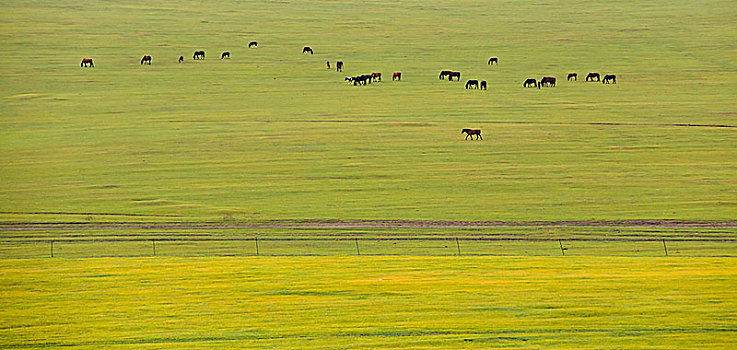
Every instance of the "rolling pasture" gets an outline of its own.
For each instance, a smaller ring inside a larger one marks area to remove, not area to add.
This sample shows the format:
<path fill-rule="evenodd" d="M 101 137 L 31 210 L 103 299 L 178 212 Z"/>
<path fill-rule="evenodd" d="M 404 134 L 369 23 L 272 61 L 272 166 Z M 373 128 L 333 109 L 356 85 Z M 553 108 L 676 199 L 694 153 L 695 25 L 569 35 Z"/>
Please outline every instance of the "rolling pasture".
<path fill-rule="evenodd" d="M 36 1 L 7 0 L 0 3 L 0 75 L 0 339 L 0 347 L 149 348 L 578 348 L 722 349 L 735 347 L 737 192 L 737 33 L 734 1 L 418 1 Z M 381 72 L 384 81 L 363 86 L 349 85 L 344 77 Z M 527 78 L 557 77 L 556 87 L 522 88 Z M 617 75 L 617 84 L 583 81 L 588 72 Z M 437 79 L 442 69 L 462 72 L 460 82 Z M 464 89 L 468 79 L 487 80 L 488 90 Z M 464 140 L 466 128 L 482 130 L 483 140 Z M 82 58 L 93 58 L 95 67 L 79 67 Z M 263 240 L 258 257 L 254 250 L 257 236 Z M 54 259 L 48 258 L 52 240 L 57 245 Z M 205 59 L 192 59 L 197 50 L 206 51 Z M 402 72 L 402 81 L 391 81 L 392 72 Z M 565 81 L 570 72 L 578 72 L 578 81 Z M 342 73 L 334 70 L 338 60 L 345 62 Z M 301 53 L 309 45 L 315 54 Z"/>

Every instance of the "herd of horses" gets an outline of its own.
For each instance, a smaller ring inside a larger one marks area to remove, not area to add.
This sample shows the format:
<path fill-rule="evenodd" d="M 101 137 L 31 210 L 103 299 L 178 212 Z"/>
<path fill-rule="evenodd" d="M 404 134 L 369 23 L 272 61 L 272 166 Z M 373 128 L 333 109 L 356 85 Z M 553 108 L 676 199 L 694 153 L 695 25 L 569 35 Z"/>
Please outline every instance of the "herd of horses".
<path fill-rule="evenodd" d="M 530 78 L 526 79 L 523 83 L 524 88 L 531 87 L 540 89 L 542 87 L 555 87 L 556 79 L 555 77 L 544 77 L 538 82 L 535 78 Z M 592 72 L 586 76 L 585 81 L 588 82 L 600 81 L 604 84 L 616 84 L 616 75 L 610 74 L 604 76 L 603 81 L 600 77 L 600 73 Z M 569 73 L 567 77 L 567 81 L 577 81 L 577 73 Z"/>

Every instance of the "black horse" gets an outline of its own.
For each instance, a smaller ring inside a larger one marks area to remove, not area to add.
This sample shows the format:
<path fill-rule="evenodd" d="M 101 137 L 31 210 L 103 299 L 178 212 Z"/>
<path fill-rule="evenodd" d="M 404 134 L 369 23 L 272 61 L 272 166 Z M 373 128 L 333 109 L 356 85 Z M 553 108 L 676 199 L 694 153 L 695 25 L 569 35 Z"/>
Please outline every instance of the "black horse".
<path fill-rule="evenodd" d="M 140 64 L 148 63 L 146 64 L 151 65 L 151 61 L 152 59 L 150 55 L 145 55 L 141 60 Z"/>
<path fill-rule="evenodd" d="M 184 57 L 182 56 L 180 56 L 178 62 L 178 63 L 182 63 L 184 61 Z"/>
<path fill-rule="evenodd" d="M 543 77 L 540 81 L 540 82 L 538 87 L 542 86 L 546 86 L 555 87 L 556 82 L 556 78 L 554 77 Z"/>
<path fill-rule="evenodd" d="M 594 81 L 595 78 L 597 80 L 595 81 L 600 81 L 600 77 L 599 73 L 591 72 L 590 74 L 589 72 L 585 79 L 585 81 L 587 81 L 588 83 L 589 80 Z"/>
<path fill-rule="evenodd" d="M 467 135 L 465 139 L 466 141 L 470 135 L 471 137 L 471 139 L 474 140 L 472 135 L 476 135 L 476 140 L 483 139 L 481 136 L 481 130 L 479 129 L 463 129 L 461 133 L 461 134 L 466 133 Z"/>
<path fill-rule="evenodd" d="M 477 80 L 468 80 L 465 86 L 466 89 L 468 89 L 472 87 L 475 89 L 478 89 L 479 87 L 479 81 Z"/>
<path fill-rule="evenodd" d="M 487 82 L 485 81 L 481 81 L 480 84 L 480 89 L 483 90 L 487 90 Z"/>
<path fill-rule="evenodd" d="M 453 72 L 448 70 L 444 70 L 440 72 L 439 78 L 440 80 L 444 80 L 444 77 L 448 76 L 448 75 Z"/>
<path fill-rule="evenodd" d="M 451 81 L 453 80 L 453 77 L 456 77 L 459 82 L 461 75 L 461 73 L 459 72 L 450 72 L 448 75 L 448 80 Z"/>
<path fill-rule="evenodd" d="M 401 81 L 401 77 L 402 73 L 400 72 L 394 72 L 392 78 L 393 82 L 394 80 L 398 80 Z"/>
<path fill-rule="evenodd" d="M 577 81 L 577 73 L 569 73 L 567 77 L 568 82 L 569 81 L 573 79 L 575 81 Z"/>
<path fill-rule="evenodd" d="M 488 61 L 488 63 L 489 65 L 496 64 L 498 65 L 498 58 L 496 57 L 491 57 Z"/>
<path fill-rule="evenodd" d="M 337 72 L 341 72 L 344 64 L 342 61 L 337 61 L 336 64 L 336 70 Z"/>
<path fill-rule="evenodd" d="M 609 84 L 611 80 L 611 83 L 616 84 L 616 75 L 611 74 L 609 75 L 605 75 L 602 82 L 604 84 Z"/>
<path fill-rule="evenodd" d="M 538 87 L 537 79 L 529 78 L 525 80 L 523 84 L 523 87 L 527 88 L 528 87 Z"/>
<path fill-rule="evenodd" d="M 314 54 L 312 49 L 310 48 L 312 47 L 306 46 L 303 48 L 302 54 L 310 52 L 308 53 L 313 54 Z"/>
<path fill-rule="evenodd" d="M 227 57 L 229 60 L 230 58 L 230 53 L 228 52 L 223 52 L 221 55 L 221 59 L 223 59 Z"/>
<path fill-rule="evenodd" d="M 94 67 L 93 60 L 90 58 L 83 58 L 83 60 L 81 62 L 80 68 L 81 67 L 86 67 L 89 65 L 90 67 Z"/>
<path fill-rule="evenodd" d="M 199 51 L 195 51 L 193 57 L 193 59 L 205 59 L 205 51 L 201 51 L 203 50 Z"/>
<path fill-rule="evenodd" d="M 251 41 L 252 42 L 249 42 L 248 46 L 249 48 L 256 47 L 257 49 L 258 45 L 256 41 Z"/>

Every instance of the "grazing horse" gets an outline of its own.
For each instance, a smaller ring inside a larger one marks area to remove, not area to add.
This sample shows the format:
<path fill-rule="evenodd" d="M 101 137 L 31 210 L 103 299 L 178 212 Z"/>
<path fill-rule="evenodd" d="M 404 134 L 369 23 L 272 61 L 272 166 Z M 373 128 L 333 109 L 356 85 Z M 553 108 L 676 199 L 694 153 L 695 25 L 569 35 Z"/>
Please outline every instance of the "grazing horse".
<path fill-rule="evenodd" d="M 589 82 L 589 78 L 593 83 L 594 79 L 596 79 L 596 81 L 600 81 L 600 77 L 599 73 L 591 72 L 586 76 L 585 81 Z"/>
<path fill-rule="evenodd" d="M 476 140 L 483 139 L 481 136 L 481 130 L 479 129 L 463 129 L 461 132 L 461 134 L 466 133 L 467 135 L 465 139 L 466 141 L 470 135 L 471 137 L 471 139 L 474 140 L 472 135 L 476 135 Z"/>
<path fill-rule="evenodd" d="M 342 70 L 344 63 L 341 61 L 337 61 L 336 66 L 336 71 L 338 72 L 342 72 Z"/>
<path fill-rule="evenodd" d="M 477 80 L 468 80 L 465 86 L 466 89 L 468 89 L 472 87 L 474 87 L 474 89 L 478 89 L 479 87 L 479 81 Z"/>
<path fill-rule="evenodd" d="M 546 86 L 555 87 L 556 79 L 555 77 L 543 77 L 540 81 L 540 82 L 538 87 L 542 86 Z"/>
<path fill-rule="evenodd" d="M 83 60 L 81 62 L 80 68 L 81 67 L 86 67 L 89 65 L 90 67 L 94 67 L 93 60 L 90 58 L 83 58 Z"/>
<path fill-rule="evenodd" d="M 330 61 L 328 60 L 326 61 L 327 69 L 328 69 L 332 68 L 330 66 Z"/>
<path fill-rule="evenodd" d="M 567 77 L 567 79 L 569 82 L 572 78 L 575 81 L 577 81 L 577 73 L 569 73 Z"/>
<path fill-rule="evenodd" d="M 453 77 L 456 77 L 459 82 L 461 75 L 461 73 L 459 72 L 450 72 L 448 75 L 448 80 L 451 81 L 453 80 Z"/>
<path fill-rule="evenodd" d="M 178 63 L 182 63 L 184 61 L 184 57 L 182 56 L 180 56 L 178 62 Z"/>
<path fill-rule="evenodd" d="M 252 42 L 249 42 L 248 46 L 249 48 L 256 47 L 257 49 L 258 45 L 256 41 L 251 41 Z"/>
<path fill-rule="evenodd" d="M 605 75 L 602 82 L 604 84 L 609 84 L 611 80 L 612 84 L 616 84 L 616 75 L 611 74 L 609 75 Z"/>
<path fill-rule="evenodd" d="M 444 77 L 448 76 L 448 75 L 453 72 L 448 70 L 444 70 L 440 72 L 439 78 L 440 80 L 444 80 Z"/>
<path fill-rule="evenodd" d="M 141 60 L 140 64 L 144 64 L 144 62 L 147 62 L 148 65 L 151 65 L 151 61 L 152 59 L 150 55 L 145 55 Z"/>
<path fill-rule="evenodd" d="M 392 78 L 393 82 L 394 80 L 398 80 L 401 81 L 401 77 L 402 73 L 400 72 L 394 72 Z"/>
<path fill-rule="evenodd" d="M 487 90 L 487 82 L 482 80 L 480 83 L 480 89 L 483 90 Z"/>
<path fill-rule="evenodd" d="M 536 80 L 537 79 L 529 78 L 525 80 L 523 84 L 523 87 L 527 88 L 528 87 L 538 87 L 538 84 Z"/>
<path fill-rule="evenodd" d="M 205 51 L 195 51 L 193 57 L 193 59 L 205 59 Z"/>
<path fill-rule="evenodd" d="M 378 80 L 380 83 L 381 79 L 381 73 L 373 72 L 371 73 L 371 77 L 374 82 Z"/>
<path fill-rule="evenodd" d="M 228 52 L 223 52 L 221 55 L 221 59 L 223 59 L 227 57 L 229 60 L 230 58 L 230 53 Z"/>
<path fill-rule="evenodd" d="M 306 46 L 303 49 L 302 53 L 304 53 L 302 54 L 309 52 L 310 54 L 314 54 L 312 49 L 310 48 L 312 47 Z"/>
<path fill-rule="evenodd" d="M 498 58 L 496 57 L 491 57 L 488 61 L 488 63 L 489 65 L 496 64 L 498 65 Z"/>

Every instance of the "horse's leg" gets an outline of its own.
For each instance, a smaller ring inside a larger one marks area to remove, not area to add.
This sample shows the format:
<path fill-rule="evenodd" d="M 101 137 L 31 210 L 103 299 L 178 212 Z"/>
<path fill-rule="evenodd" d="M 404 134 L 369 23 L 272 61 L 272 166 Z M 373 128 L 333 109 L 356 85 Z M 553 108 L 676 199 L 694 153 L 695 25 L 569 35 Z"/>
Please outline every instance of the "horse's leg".
<path fill-rule="evenodd" d="M 479 132 L 478 137 L 482 140 L 484 139 L 482 138 L 480 133 Z"/>
<path fill-rule="evenodd" d="M 465 140 L 469 139 L 467 138 L 472 134 L 467 133 L 467 135 L 465 139 Z"/>

